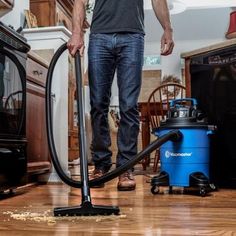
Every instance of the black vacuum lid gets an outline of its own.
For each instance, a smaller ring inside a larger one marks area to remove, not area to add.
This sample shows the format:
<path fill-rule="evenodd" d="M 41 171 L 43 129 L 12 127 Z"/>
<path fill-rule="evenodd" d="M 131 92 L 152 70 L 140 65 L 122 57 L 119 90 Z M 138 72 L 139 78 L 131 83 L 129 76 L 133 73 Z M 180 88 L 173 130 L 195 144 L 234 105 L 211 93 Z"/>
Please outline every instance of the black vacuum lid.
<path fill-rule="evenodd" d="M 161 128 L 184 128 L 186 127 L 191 128 L 189 127 L 201 128 L 208 127 L 208 123 L 204 120 L 206 119 L 200 120 L 199 120 L 195 117 L 177 117 L 179 118 L 174 118 L 166 119 L 166 121 L 162 121 L 160 127 Z"/>
<path fill-rule="evenodd" d="M 167 113 L 167 119 L 163 122 L 161 122 L 161 126 L 164 127 L 179 127 L 177 128 L 184 127 L 203 127 L 207 126 L 206 120 L 204 114 L 200 111 L 197 108 L 197 103 L 196 99 L 192 98 L 184 98 L 182 99 L 177 99 L 170 102 L 170 108 L 168 112 Z"/>

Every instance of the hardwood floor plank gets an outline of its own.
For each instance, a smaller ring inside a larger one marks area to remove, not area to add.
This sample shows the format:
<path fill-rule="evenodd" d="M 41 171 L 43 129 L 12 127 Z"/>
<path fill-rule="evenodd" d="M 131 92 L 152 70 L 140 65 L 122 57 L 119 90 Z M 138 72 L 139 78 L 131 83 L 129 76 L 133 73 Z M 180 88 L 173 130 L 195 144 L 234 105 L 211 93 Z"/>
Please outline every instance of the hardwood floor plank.
<path fill-rule="evenodd" d="M 70 206 L 79 205 L 81 196 L 80 189 L 74 189 L 64 185 L 43 185 L 30 187 L 17 191 L 15 195 L 8 197 L 1 196 L 0 205 L 0 236 L 19 235 L 31 235 L 35 236 L 40 235 L 61 235 L 65 236 L 70 235 L 104 235 L 102 236 L 111 235 L 169 235 L 173 236 L 192 235 L 207 235 L 232 236 L 236 235 L 236 190 L 224 189 L 211 193 L 205 197 L 201 197 L 190 193 L 184 194 L 177 188 L 174 194 L 167 194 L 167 188 L 161 188 L 161 194 L 153 195 L 150 191 L 150 184 L 146 183 L 147 177 L 141 175 L 136 176 L 137 182 L 137 189 L 132 192 L 118 192 L 116 189 L 117 179 L 105 184 L 105 188 L 99 189 L 91 189 L 93 204 L 102 205 L 119 205 L 121 212 L 121 216 L 105 216 L 56 218 L 52 216 L 52 211 L 54 207 Z"/>

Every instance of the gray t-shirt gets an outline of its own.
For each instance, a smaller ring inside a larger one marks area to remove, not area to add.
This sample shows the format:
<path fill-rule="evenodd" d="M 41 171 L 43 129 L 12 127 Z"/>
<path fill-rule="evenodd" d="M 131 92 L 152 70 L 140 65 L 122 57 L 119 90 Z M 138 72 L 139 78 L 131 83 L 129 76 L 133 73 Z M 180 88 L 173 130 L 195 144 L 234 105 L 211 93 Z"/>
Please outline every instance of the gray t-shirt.
<path fill-rule="evenodd" d="M 91 26 L 91 33 L 108 33 L 123 32 L 144 33 L 144 11 L 143 0 L 96 0 L 94 9 L 93 18 Z"/>

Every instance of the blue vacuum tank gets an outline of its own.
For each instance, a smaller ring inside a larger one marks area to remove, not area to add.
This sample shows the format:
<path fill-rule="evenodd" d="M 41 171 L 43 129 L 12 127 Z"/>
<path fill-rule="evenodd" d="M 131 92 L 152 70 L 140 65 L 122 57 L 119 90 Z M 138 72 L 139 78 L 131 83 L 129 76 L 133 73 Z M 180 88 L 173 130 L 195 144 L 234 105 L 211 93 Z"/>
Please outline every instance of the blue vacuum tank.
<path fill-rule="evenodd" d="M 169 132 L 170 130 L 177 129 L 182 133 L 182 140 L 178 142 L 169 141 L 163 144 L 160 149 L 160 155 L 161 171 L 159 176 L 153 177 L 151 182 L 153 187 L 166 185 L 173 186 L 187 187 L 194 186 L 200 187 L 200 193 L 202 196 L 206 194 L 207 188 L 209 184 L 209 176 L 210 138 L 209 138 L 212 133 L 212 128 L 204 120 L 201 112 L 197 108 L 197 100 L 190 98 L 183 99 L 177 99 L 170 102 L 170 109 L 168 112 L 166 121 L 162 122 L 161 126 L 155 131 L 155 135 L 161 136 Z M 156 193 L 153 188 L 151 192 Z"/>

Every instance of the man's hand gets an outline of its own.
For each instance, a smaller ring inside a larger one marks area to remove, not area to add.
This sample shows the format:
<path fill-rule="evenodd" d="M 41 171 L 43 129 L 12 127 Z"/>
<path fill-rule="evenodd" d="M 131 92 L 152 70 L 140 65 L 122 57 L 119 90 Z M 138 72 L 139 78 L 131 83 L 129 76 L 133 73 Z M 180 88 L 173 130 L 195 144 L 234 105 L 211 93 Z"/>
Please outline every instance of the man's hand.
<path fill-rule="evenodd" d="M 79 49 L 80 52 L 80 55 L 83 56 L 84 50 L 84 44 L 83 33 L 82 35 L 78 33 L 73 33 L 67 44 L 68 49 L 71 55 L 74 57 L 76 53 Z"/>
<path fill-rule="evenodd" d="M 172 35 L 172 29 L 165 29 L 161 39 L 161 55 L 165 55 L 164 56 L 168 55 L 172 53 L 174 47 L 174 43 Z"/>
<path fill-rule="evenodd" d="M 173 31 L 171 25 L 170 16 L 168 7 L 167 0 L 152 0 L 152 5 L 157 18 L 159 21 L 164 31 L 163 35 L 161 39 L 161 55 L 168 55 L 172 53 L 174 46 L 173 37 L 172 35 Z"/>
<path fill-rule="evenodd" d="M 88 2 L 88 0 L 76 0 L 75 2 L 74 0 L 74 5 L 72 17 L 72 26 L 73 30 L 72 31 L 72 35 L 67 44 L 68 49 L 71 55 L 74 57 L 77 51 L 80 51 L 80 55 L 82 56 L 84 51 L 84 38 L 83 25 L 85 21 L 85 11 L 86 5 Z"/>

